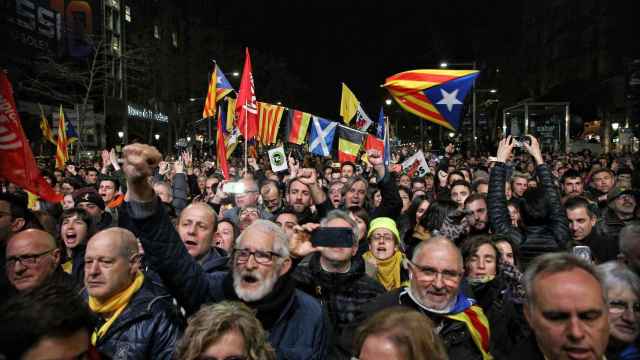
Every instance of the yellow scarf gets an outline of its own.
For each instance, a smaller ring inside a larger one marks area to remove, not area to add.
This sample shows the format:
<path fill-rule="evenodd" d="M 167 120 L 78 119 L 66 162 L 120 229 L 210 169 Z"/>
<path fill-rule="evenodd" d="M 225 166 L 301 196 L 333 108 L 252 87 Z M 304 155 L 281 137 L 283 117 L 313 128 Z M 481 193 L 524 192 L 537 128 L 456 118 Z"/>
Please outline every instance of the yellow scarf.
<path fill-rule="evenodd" d="M 89 306 L 92 311 L 98 314 L 113 313 L 113 315 L 98 329 L 93 332 L 91 340 L 93 345 L 95 346 L 98 339 L 105 335 L 110 327 L 124 310 L 133 296 L 141 287 L 144 281 L 144 276 L 142 272 L 138 272 L 134 281 L 128 288 L 110 298 L 109 300 L 103 303 L 93 297 L 89 296 Z"/>
<path fill-rule="evenodd" d="M 73 266 L 73 262 L 71 259 L 62 264 L 62 268 L 65 273 L 70 274 L 72 273 Z"/>
<path fill-rule="evenodd" d="M 394 255 L 388 259 L 382 261 L 376 259 L 377 267 L 376 278 L 388 291 L 401 287 L 401 277 L 400 275 L 402 263 L 404 256 L 401 251 L 395 251 Z M 369 251 L 362 255 L 364 259 L 367 260 L 374 258 L 373 254 Z"/>

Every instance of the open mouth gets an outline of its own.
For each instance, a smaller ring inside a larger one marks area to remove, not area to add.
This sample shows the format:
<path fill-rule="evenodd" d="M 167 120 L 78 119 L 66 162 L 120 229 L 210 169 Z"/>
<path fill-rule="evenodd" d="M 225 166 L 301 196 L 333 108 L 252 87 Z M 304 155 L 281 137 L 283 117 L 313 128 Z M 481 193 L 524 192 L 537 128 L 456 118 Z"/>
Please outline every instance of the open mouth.
<path fill-rule="evenodd" d="M 185 240 L 184 242 L 185 246 L 189 247 L 193 247 L 198 246 L 198 243 L 192 240 Z"/>
<path fill-rule="evenodd" d="M 564 349 L 570 359 L 587 359 L 591 358 L 591 352 L 588 348 L 570 347 L 565 347 Z"/>
<path fill-rule="evenodd" d="M 76 243 L 77 238 L 77 234 L 75 233 L 67 233 L 65 234 L 66 240 L 65 242 L 68 244 L 72 244 Z"/>
<path fill-rule="evenodd" d="M 253 284 L 258 282 L 259 280 L 256 276 L 248 274 L 242 276 L 242 281 L 246 283 Z"/>
<path fill-rule="evenodd" d="M 378 252 L 385 252 L 387 251 L 386 247 L 377 247 L 376 250 Z"/>

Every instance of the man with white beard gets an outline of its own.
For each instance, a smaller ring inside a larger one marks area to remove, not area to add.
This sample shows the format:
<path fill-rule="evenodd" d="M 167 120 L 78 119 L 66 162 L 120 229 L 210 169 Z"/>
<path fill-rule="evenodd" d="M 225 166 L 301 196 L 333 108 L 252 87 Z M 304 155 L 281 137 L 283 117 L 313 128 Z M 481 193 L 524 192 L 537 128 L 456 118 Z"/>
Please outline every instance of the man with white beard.
<path fill-rule="evenodd" d="M 135 144 L 124 147 L 123 156 L 125 161 L 123 169 L 127 177 L 128 188 L 126 209 L 131 218 L 131 229 L 140 239 L 145 250 L 145 260 L 159 274 L 167 288 L 189 315 L 195 313 L 203 304 L 225 300 L 240 300 L 256 311 L 256 315 L 269 335 L 268 340 L 277 351 L 278 359 L 324 359 L 326 355 L 328 332 L 328 322 L 321 305 L 313 298 L 297 289 L 289 274 L 292 263 L 287 235 L 280 227 L 269 221 L 257 220 L 245 229 L 235 242 L 231 255 L 231 272 L 205 273 L 199 264 L 190 256 L 147 180 L 161 159 L 161 154 L 154 148 L 148 145 Z"/>

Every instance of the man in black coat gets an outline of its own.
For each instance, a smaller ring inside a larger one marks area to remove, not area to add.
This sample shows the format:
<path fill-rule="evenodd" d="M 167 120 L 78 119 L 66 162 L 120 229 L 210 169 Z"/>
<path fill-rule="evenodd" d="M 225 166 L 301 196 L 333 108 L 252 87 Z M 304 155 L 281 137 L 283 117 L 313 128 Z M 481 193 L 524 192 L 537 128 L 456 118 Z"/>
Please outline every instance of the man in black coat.
<path fill-rule="evenodd" d="M 452 241 L 442 236 L 436 236 L 419 243 L 414 252 L 412 260 L 408 262 L 410 281 L 409 287 L 402 287 L 380 296 L 362 307 L 359 312 L 357 321 L 350 325 L 348 335 L 353 335 L 358 325 L 378 311 L 393 306 L 406 306 L 416 310 L 433 320 L 436 333 L 442 338 L 450 360 L 477 360 L 489 358 L 490 332 L 488 321 L 482 309 L 476 305 L 474 301 L 462 293 L 461 287 L 463 272 L 463 261 L 459 250 Z M 341 340 L 347 343 L 351 342 L 351 337 L 345 335 Z"/>
<path fill-rule="evenodd" d="M 310 251 L 315 251 L 308 262 L 297 266 L 292 276 L 297 280 L 297 287 L 320 301 L 324 306 L 333 327 L 334 340 L 331 341 L 329 359 L 350 359 L 350 348 L 341 348 L 336 340 L 341 338 L 345 327 L 355 320 L 356 310 L 362 305 L 385 292 L 385 288 L 377 281 L 366 275 L 363 258 L 354 256 L 358 249 L 358 226 L 345 211 L 333 210 L 320 222 L 320 228 L 347 228 L 353 232 L 352 246 L 348 247 L 333 247 L 309 248 Z M 307 224 L 306 228 L 310 230 L 316 228 L 318 224 Z"/>
<path fill-rule="evenodd" d="M 618 241 L 615 239 L 610 239 L 600 232 L 596 225 L 597 221 L 597 217 L 592 207 L 597 205 L 591 205 L 588 200 L 580 196 L 569 198 L 565 204 L 566 212 L 570 227 L 572 239 L 569 244 L 569 250 L 575 246 L 589 246 L 591 253 L 591 259 L 597 263 L 602 263 L 616 259 L 619 252 L 618 247 Z"/>
<path fill-rule="evenodd" d="M 195 202 L 184 208 L 179 217 L 176 227 L 182 241 L 190 255 L 200 264 L 207 273 L 227 270 L 228 256 L 224 250 L 214 246 L 214 235 L 216 230 L 217 216 L 216 212 L 207 204 L 202 202 Z"/>
<path fill-rule="evenodd" d="M 560 193 L 554 182 L 550 169 L 544 162 L 538 141 L 535 137 L 529 136 L 531 143 L 523 142 L 523 146 L 529 154 L 533 156 L 536 164 L 536 175 L 540 184 L 537 188 L 528 189 L 520 200 L 521 218 L 525 228 L 523 233 L 512 225 L 507 207 L 505 192 L 506 174 L 508 170 L 505 164 L 516 144 L 510 136 L 500 141 L 495 166 L 491 169 L 488 199 L 489 218 L 495 233 L 506 235 L 519 247 L 522 262 L 525 266 L 536 256 L 544 253 L 564 250 L 570 237 L 567 218 L 560 201 Z"/>
<path fill-rule="evenodd" d="M 114 359 L 172 359 L 176 344 L 184 326 L 170 296 L 161 288 L 156 285 L 140 271 L 140 255 L 138 251 L 138 243 L 135 237 L 130 231 L 120 228 L 112 228 L 102 231 L 92 237 L 87 244 L 85 256 L 85 284 L 89 307 L 100 319 L 90 339 L 100 353 Z"/>

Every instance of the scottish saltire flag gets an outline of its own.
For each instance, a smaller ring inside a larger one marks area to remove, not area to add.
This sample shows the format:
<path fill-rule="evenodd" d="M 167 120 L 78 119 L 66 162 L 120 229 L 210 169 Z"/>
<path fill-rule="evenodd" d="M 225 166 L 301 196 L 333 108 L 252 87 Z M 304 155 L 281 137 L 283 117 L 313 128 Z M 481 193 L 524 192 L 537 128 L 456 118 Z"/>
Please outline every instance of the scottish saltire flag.
<path fill-rule="evenodd" d="M 384 86 L 401 107 L 417 116 L 452 130 L 458 129 L 460 125 L 460 116 L 463 109 L 464 100 L 480 71 L 475 70 L 450 70 L 426 69 L 408 71 L 394 75 L 386 79 Z"/>
<path fill-rule="evenodd" d="M 330 156 L 337 124 L 337 122 L 330 121 L 326 119 L 315 116 L 312 117 L 310 136 L 309 139 L 309 151 L 317 155 L 324 156 Z"/>

